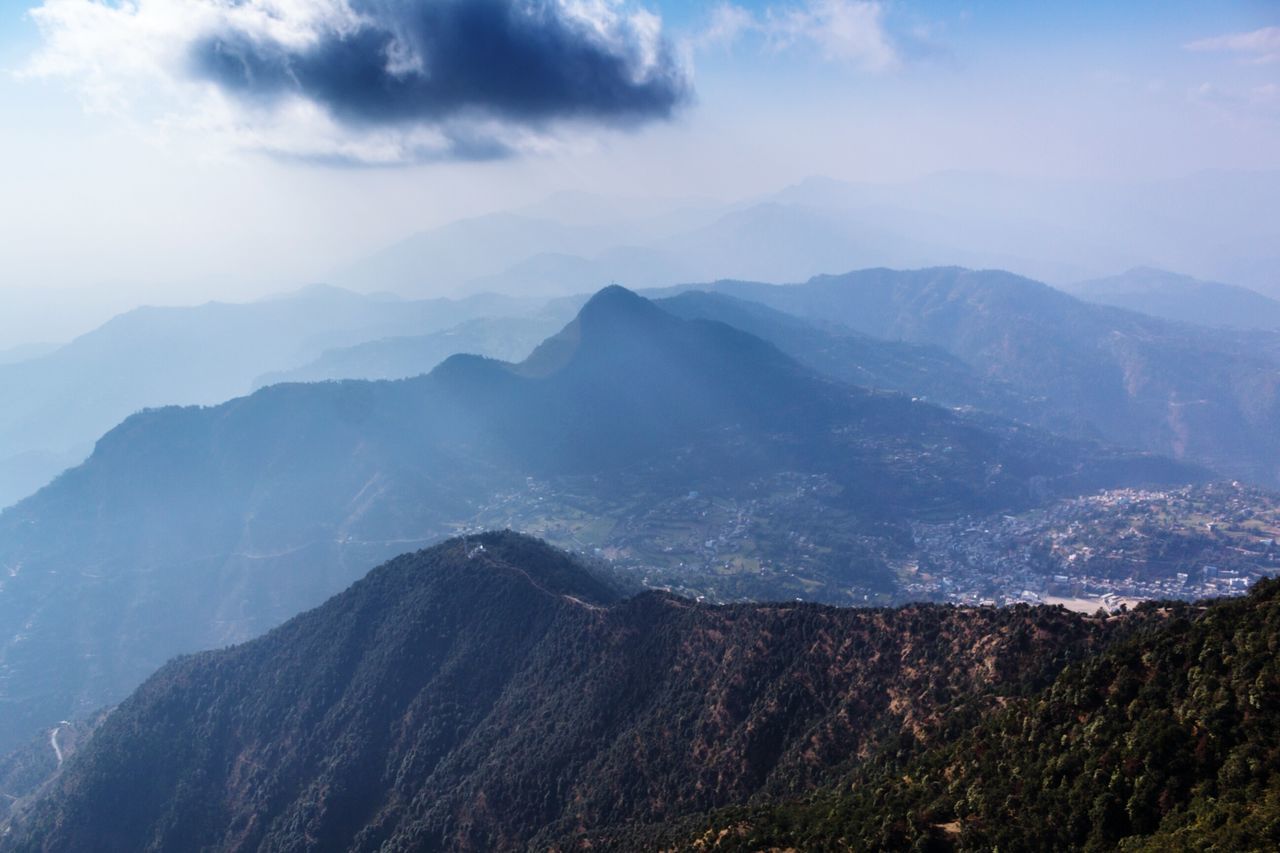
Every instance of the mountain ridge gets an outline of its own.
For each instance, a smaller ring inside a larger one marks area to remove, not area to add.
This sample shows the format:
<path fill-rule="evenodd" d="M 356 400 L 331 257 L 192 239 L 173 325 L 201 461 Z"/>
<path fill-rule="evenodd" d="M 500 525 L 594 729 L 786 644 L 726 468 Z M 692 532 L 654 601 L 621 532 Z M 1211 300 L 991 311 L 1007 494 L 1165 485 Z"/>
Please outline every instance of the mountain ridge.
<path fill-rule="evenodd" d="M 1137 267 L 1115 276 L 1079 282 L 1064 289 L 1087 301 L 1124 308 L 1174 321 L 1202 325 L 1268 330 L 1280 329 L 1280 302 L 1254 290 L 1234 285 L 1204 281 L 1188 276 L 1148 267 Z"/>
<path fill-rule="evenodd" d="M 664 550 L 667 526 L 647 521 L 640 536 L 626 533 L 627 523 L 679 510 L 691 491 L 738 501 L 784 500 L 795 510 L 767 515 L 748 571 L 723 575 L 729 598 L 787 591 L 841 602 L 891 594 L 897 581 L 882 551 L 910 548 L 904 519 L 991 513 L 1117 484 L 1198 481 L 1203 473 L 1149 456 L 1133 456 L 1061 440 L 1011 424 L 960 415 L 898 395 L 866 392 L 816 375 L 764 341 L 720 323 L 681 320 L 624 294 L 622 313 L 637 309 L 651 324 L 612 335 L 610 314 L 598 315 L 616 293 L 585 312 L 585 344 L 555 374 L 523 377 L 515 366 L 469 357 L 452 358 L 427 376 L 397 381 L 274 386 L 216 407 L 154 410 L 133 416 L 102 438 L 90 460 L 0 516 L 0 620 L 30 627 L 0 641 L 0 697 L 24 697 L 0 727 L 0 742 L 17 745 L 40 725 L 113 702 L 171 655 L 245 639 L 326 598 L 384 559 L 496 518 L 497 526 L 542 524 L 562 518 L 603 525 L 601 547 L 636 547 L 673 572 L 679 559 Z M 802 581 L 766 565 L 804 563 Z M 823 521 L 830 512 L 843 519 L 837 529 Z"/>
<path fill-rule="evenodd" d="M 1090 437 L 1191 461 L 1268 487 L 1280 483 L 1276 424 L 1280 422 L 1280 334 L 1188 326 L 1118 308 L 1088 304 L 1044 284 L 1008 272 L 944 267 L 909 271 L 869 269 L 838 276 L 818 276 L 799 286 L 727 281 L 695 286 L 758 302 L 818 322 L 835 322 L 872 337 L 940 347 L 987 379 L 1003 383 L 1023 396 L 1044 402 L 1039 408 L 1017 405 L 1001 414 L 1028 418 L 1038 426 L 1071 436 Z"/>
<path fill-rule="evenodd" d="M 420 333 L 447 328 L 480 314 L 511 315 L 530 311 L 530 303 L 515 298 L 483 296 L 460 300 L 396 300 L 317 285 L 286 295 L 248 303 L 211 303 L 188 307 L 149 306 L 130 310 L 42 356 L 0 366 L 0 393 L 8 402 L 0 417 L 0 508 L 31 494 L 69 465 L 86 458 L 94 440 L 140 408 L 175 404 L 216 404 L 251 391 L 255 378 L 268 371 L 293 367 L 335 346 L 398 333 Z"/>
<path fill-rule="evenodd" d="M 174 660 L 116 709 L 39 800 L 19 810 L 0 849 L 72 849 L 91 840 L 95 849 L 238 847 L 286 850 L 301 842 L 348 849 L 505 850 L 547 846 L 587 829 L 696 813 L 716 804 L 745 802 L 753 793 L 801 790 L 857 764 L 857 756 L 907 730 L 927 738 L 952 702 L 986 708 L 1052 678 L 1062 664 L 1101 644 L 1124 626 L 1047 609 L 963 610 L 933 606 L 855 611 L 796 603 L 709 607 L 654 591 L 623 599 L 606 589 L 592 602 L 581 599 L 589 575 L 564 555 L 528 538 L 505 532 L 458 539 L 385 564 L 335 598 L 247 645 Z M 127 791 L 111 781 L 131 772 L 143 774 Z"/>

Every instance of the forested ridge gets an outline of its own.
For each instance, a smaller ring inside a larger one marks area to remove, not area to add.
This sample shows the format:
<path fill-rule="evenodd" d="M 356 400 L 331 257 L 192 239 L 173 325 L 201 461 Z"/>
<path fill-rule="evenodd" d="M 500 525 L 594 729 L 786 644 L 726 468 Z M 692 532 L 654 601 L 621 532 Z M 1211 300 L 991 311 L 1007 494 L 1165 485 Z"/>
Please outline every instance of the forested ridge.
<path fill-rule="evenodd" d="M 42 796 L 19 811 L 2 845 L 7 849 L 199 849 L 511 850 L 571 846 L 606 829 L 678 823 L 729 806 L 792 800 L 847 780 L 869 762 L 915 745 L 950 743 L 968 722 L 1045 688 L 1060 671 L 1158 616 L 1143 612 L 1114 622 L 1049 608 L 960 608 L 927 604 L 894 609 L 849 609 L 798 603 L 709 606 L 653 591 L 623 599 L 574 558 L 515 533 L 463 538 L 392 561 L 329 602 L 249 644 L 174 660 L 114 711 Z"/>
<path fill-rule="evenodd" d="M 805 798 L 730 809 L 676 826 L 630 829 L 596 838 L 596 849 L 811 850 L 1275 850 L 1280 841 L 1280 581 L 1264 581 L 1247 597 L 1203 604 L 1146 604 L 1140 610 L 1146 623 L 1132 635 L 1064 669 L 1047 690 L 1012 700 L 991 717 L 962 710 L 951 722 L 948 737 L 930 742 L 900 740 L 839 784 Z"/>

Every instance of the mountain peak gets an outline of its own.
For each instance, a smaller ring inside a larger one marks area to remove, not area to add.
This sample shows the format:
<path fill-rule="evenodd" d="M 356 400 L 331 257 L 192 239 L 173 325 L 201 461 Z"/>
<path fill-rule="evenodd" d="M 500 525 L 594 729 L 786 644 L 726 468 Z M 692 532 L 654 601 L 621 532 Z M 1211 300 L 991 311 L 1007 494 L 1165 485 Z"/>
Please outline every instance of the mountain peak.
<path fill-rule="evenodd" d="M 607 606 L 618 602 L 622 597 L 619 591 L 607 581 L 594 573 L 576 559 L 538 538 L 508 530 L 487 532 L 455 539 L 438 546 L 443 549 L 460 545 L 466 552 L 468 559 L 475 560 L 481 553 L 491 562 L 513 569 L 528 578 L 531 583 L 542 591 L 594 606 Z"/>
<path fill-rule="evenodd" d="M 579 312 L 579 319 L 624 316 L 635 317 L 647 314 L 662 315 L 662 311 L 649 300 L 618 284 L 610 284 L 593 295 Z"/>
<path fill-rule="evenodd" d="M 592 344 L 603 341 L 615 341 L 621 336 L 630 337 L 639 332 L 647 332 L 677 324 L 681 322 L 647 299 L 617 284 L 612 284 L 595 293 L 580 310 L 575 319 L 556 335 L 543 342 L 520 366 L 521 373 L 532 376 L 546 376 L 559 370 L 569 363 L 584 344 Z"/>

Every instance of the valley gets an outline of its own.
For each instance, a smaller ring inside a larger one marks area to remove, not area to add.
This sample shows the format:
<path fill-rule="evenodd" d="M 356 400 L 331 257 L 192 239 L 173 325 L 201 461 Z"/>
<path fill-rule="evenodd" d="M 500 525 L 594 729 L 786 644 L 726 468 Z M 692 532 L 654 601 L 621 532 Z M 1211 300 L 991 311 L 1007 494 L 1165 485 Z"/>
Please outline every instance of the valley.
<path fill-rule="evenodd" d="M 1062 603 L 1091 612 L 1149 599 L 1193 600 L 1242 593 L 1259 580 L 1280 573 L 1280 499 L 1266 491 L 1228 484 L 1158 490 L 1118 489 L 1068 499 L 1013 515 L 973 516 L 945 521 L 869 520 L 841 509 L 832 499 L 839 488 L 826 477 L 795 473 L 749 484 L 735 496 L 693 492 L 665 500 L 637 490 L 633 502 L 619 504 L 599 500 L 573 481 L 528 482 L 524 488 L 497 496 L 453 532 L 464 533 L 496 529 L 523 530 L 602 563 L 627 582 L 713 602 L 784 598 L 859 606 L 925 601 L 994 606 L 1022 603 Z"/>
<path fill-rule="evenodd" d="M 630 588 L 656 587 L 712 602 L 796 600 L 867 606 L 918 600 L 973 602 L 1025 600 L 1051 595 L 1194 595 L 1204 590 L 1204 564 L 1245 583 L 1271 570 L 1268 556 L 1233 559 L 1217 541 L 1197 543 L 1172 570 L 1161 552 L 1139 553 L 1131 572 L 1072 567 L 1052 549 L 1093 495 L 1116 489 L 1171 489 L 1214 482 L 1213 472 L 1148 454 L 1060 436 L 966 407 L 944 407 L 898 390 L 869 390 L 820 372 L 756 336 L 705 315 L 725 304 L 701 304 L 687 320 L 623 288 L 610 286 L 586 301 L 571 321 L 518 364 L 454 355 L 426 375 L 399 381 L 280 384 L 215 407 L 165 408 L 138 413 L 102 438 L 88 461 L 0 516 L 0 613 L 0 698 L 16 709 L 0 725 L 0 744 L 14 747 L 49 720 L 72 719 L 117 701 L 170 656 L 248 639 L 342 590 L 379 561 L 461 532 L 508 528 L 532 533 L 601 561 Z M 898 383 L 914 383 L 916 351 L 859 340 L 865 365 Z M 769 335 L 790 327 L 784 318 L 748 309 L 745 316 Z M 1233 505 L 1205 498 L 1205 513 L 1229 525 Z M 969 528 L 1004 530 L 1008 531 L 975 545 Z M 1110 529 L 1080 546 L 1106 553 Z M 1178 590 L 1169 586 L 1179 571 L 1194 579 Z M 961 393 L 989 387 L 974 377 Z"/>

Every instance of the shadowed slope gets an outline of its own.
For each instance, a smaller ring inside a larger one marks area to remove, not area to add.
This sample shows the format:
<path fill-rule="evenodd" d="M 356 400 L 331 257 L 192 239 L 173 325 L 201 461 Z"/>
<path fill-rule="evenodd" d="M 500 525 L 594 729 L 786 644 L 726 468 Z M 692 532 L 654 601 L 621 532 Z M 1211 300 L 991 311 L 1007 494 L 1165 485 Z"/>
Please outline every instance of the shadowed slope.
<path fill-rule="evenodd" d="M 567 557 L 523 536 L 488 533 L 396 559 L 323 606 L 242 647 L 175 660 L 116 710 L 43 799 L 24 814 L 2 845 L 5 849 L 187 849 L 518 850 L 604 826 L 669 819 L 761 795 L 780 796 L 837 777 L 901 735 L 932 737 L 944 709 L 956 702 L 979 710 L 1046 681 L 1066 662 L 1106 640 L 1107 624 L 1048 609 L 963 610 L 926 606 L 898 610 L 844 610 L 808 605 L 741 605 L 716 609 L 652 592 L 622 602 Z"/>

